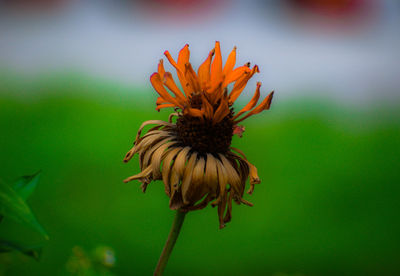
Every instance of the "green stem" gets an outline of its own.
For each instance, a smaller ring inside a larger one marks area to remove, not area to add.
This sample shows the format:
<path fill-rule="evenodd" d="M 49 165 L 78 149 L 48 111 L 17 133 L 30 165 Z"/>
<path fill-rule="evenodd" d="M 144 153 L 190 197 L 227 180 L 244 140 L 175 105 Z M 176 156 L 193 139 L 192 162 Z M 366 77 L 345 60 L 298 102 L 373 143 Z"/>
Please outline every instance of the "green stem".
<path fill-rule="evenodd" d="M 157 276 L 162 275 L 172 251 L 180 232 L 186 213 L 180 210 L 177 210 L 175 216 L 172 226 L 165 245 L 162 252 L 154 272 L 154 276 Z"/>

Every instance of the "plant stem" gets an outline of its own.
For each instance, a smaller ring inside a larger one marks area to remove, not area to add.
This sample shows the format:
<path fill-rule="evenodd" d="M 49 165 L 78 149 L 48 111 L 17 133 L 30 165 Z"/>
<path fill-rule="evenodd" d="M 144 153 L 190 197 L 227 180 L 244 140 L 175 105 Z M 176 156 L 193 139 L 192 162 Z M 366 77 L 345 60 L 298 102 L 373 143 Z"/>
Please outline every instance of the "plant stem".
<path fill-rule="evenodd" d="M 177 210 L 175 216 L 172 226 L 165 245 L 162 252 L 154 272 L 154 276 L 157 276 L 162 275 L 172 251 L 180 232 L 186 213 L 180 210 Z"/>

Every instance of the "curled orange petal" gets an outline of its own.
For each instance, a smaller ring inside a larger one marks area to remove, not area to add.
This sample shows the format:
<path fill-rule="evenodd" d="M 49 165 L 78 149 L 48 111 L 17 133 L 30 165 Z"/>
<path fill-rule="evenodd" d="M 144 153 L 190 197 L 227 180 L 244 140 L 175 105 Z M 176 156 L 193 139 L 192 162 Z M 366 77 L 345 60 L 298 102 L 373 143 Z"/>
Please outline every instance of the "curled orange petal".
<path fill-rule="evenodd" d="M 258 81 L 256 90 L 252 98 L 249 103 L 236 114 L 233 118 L 234 119 L 236 119 L 238 117 L 242 114 L 252 109 L 257 103 L 259 99 L 260 95 L 260 91 L 261 83 L 259 82 Z"/>
<path fill-rule="evenodd" d="M 178 65 L 167 50 L 166 52 L 165 50 L 164 54 L 173 67 L 176 69 L 178 77 L 182 86 L 184 92 L 186 96 L 190 95 L 192 91 L 191 91 L 188 83 L 184 75 L 184 72 Z"/>
<path fill-rule="evenodd" d="M 169 102 L 168 101 L 164 99 L 164 98 L 160 96 L 160 97 L 157 98 L 156 103 L 158 105 L 165 103 Z"/>
<path fill-rule="evenodd" d="M 242 121 L 251 116 L 259 113 L 263 111 L 264 110 L 268 110 L 270 107 L 274 92 L 273 90 L 260 104 L 246 115 L 240 119 L 234 122 L 236 124 Z"/>
<path fill-rule="evenodd" d="M 164 75 L 163 82 L 166 87 L 176 96 L 178 101 L 183 104 L 186 100 L 186 98 L 181 91 L 177 86 L 174 81 L 171 73 L 170 72 L 166 72 Z"/>
<path fill-rule="evenodd" d="M 158 111 L 163 108 L 171 107 L 175 107 L 175 105 L 173 104 L 160 104 L 162 105 L 158 105 L 156 108 L 157 111 L 158 109 Z"/>
<path fill-rule="evenodd" d="M 240 79 L 236 81 L 232 90 L 229 96 L 231 103 L 235 102 L 236 100 L 240 95 L 245 87 L 247 83 L 251 78 L 254 74 L 259 72 L 258 66 L 256 64 L 252 69 L 250 73 L 246 75 L 243 75 Z"/>
<path fill-rule="evenodd" d="M 238 80 L 244 77 L 250 73 L 251 73 L 251 69 L 249 67 L 245 66 L 240 66 L 242 67 L 239 67 L 229 73 L 224 80 L 223 86 L 225 87 L 229 84 Z"/>
<path fill-rule="evenodd" d="M 160 76 L 158 73 L 153 73 L 150 78 L 150 81 L 152 85 L 159 95 L 163 98 L 168 102 L 172 104 L 174 104 L 178 107 L 182 107 L 182 105 L 178 103 L 176 99 L 170 95 L 164 87 L 161 81 Z"/>

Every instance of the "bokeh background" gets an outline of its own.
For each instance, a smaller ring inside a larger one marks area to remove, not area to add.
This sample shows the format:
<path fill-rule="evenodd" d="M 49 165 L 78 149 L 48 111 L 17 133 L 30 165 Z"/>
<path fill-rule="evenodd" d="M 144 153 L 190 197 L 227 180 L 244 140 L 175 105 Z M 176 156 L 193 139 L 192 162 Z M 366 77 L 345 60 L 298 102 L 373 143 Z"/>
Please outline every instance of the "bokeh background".
<path fill-rule="evenodd" d="M 155 112 L 156 93 L 150 88 L 149 79 L 164 51 L 168 49 L 174 57 L 187 42 L 190 46 L 192 64 L 197 68 L 218 39 L 221 43 L 224 60 L 234 46 L 238 46 L 238 64 L 258 64 L 261 71 L 249 84 L 237 106 L 243 106 L 252 95 L 257 81 L 263 81 L 262 94 L 276 90 L 271 110 L 245 121 L 246 131 L 243 138 L 234 137 L 233 144 L 242 149 L 258 168 L 262 183 L 248 199 L 255 207 L 234 206 L 232 223 L 219 231 L 216 211 L 210 207 L 188 215 L 181 234 L 166 271 L 167 275 L 400 275 L 400 246 L 400 90 L 400 2 L 393 0 L 295 0 L 273 1 L 117 0 L 1 0 L 0 5 L 0 178 L 10 183 L 20 176 L 42 170 L 41 180 L 29 203 L 50 237 L 38 262 L 19 253 L 0 254 L 0 275 L 105 275 L 151 275 L 169 231 L 174 213 L 168 209 L 168 201 L 161 182 L 152 183 L 145 194 L 141 193 L 138 183 L 123 184 L 121 179 L 138 172 L 137 158 L 128 164 L 121 163 L 142 121 L 150 119 L 167 119 L 168 111 Z M 2 223 L 0 232 L 33 243 L 40 241 L 39 234 L 10 223 Z M 100 254 L 110 259 L 106 270 L 93 270 L 90 256 Z"/>

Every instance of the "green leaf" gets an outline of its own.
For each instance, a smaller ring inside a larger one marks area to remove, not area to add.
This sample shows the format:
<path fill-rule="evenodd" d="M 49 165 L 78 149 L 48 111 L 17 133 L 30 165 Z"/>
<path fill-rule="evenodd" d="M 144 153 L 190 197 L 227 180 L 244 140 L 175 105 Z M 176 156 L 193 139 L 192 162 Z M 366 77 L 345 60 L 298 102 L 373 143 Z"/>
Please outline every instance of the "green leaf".
<path fill-rule="evenodd" d="M 0 253 L 4 253 L 9 252 L 15 250 L 19 251 L 24 254 L 28 256 L 32 257 L 38 261 L 41 255 L 43 245 L 27 246 L 14 242 L 2 240 L 0 240 Z"/>
<path fill-rule="evenodd" d="M 36 230 L 40 233 L 47 239 L 49 238 L 47 234 L 40 224 L 39 224 L 31 210 L 24 200 L 15 190 L 5 183 L 0 181 L 0 214 L 6 218 L 13 220 L 16 222 L 24 224 L 31 227 Z"/>
<path fill-rule="evenodd" d="M 40 178 L 41 172 L 42 171 L 38 171 L 38 172 L 32 175 L 23 176 L 16 181 L 13 186 L 14 190 L 25 200 L 32 194 L 35 189 Z"/>

